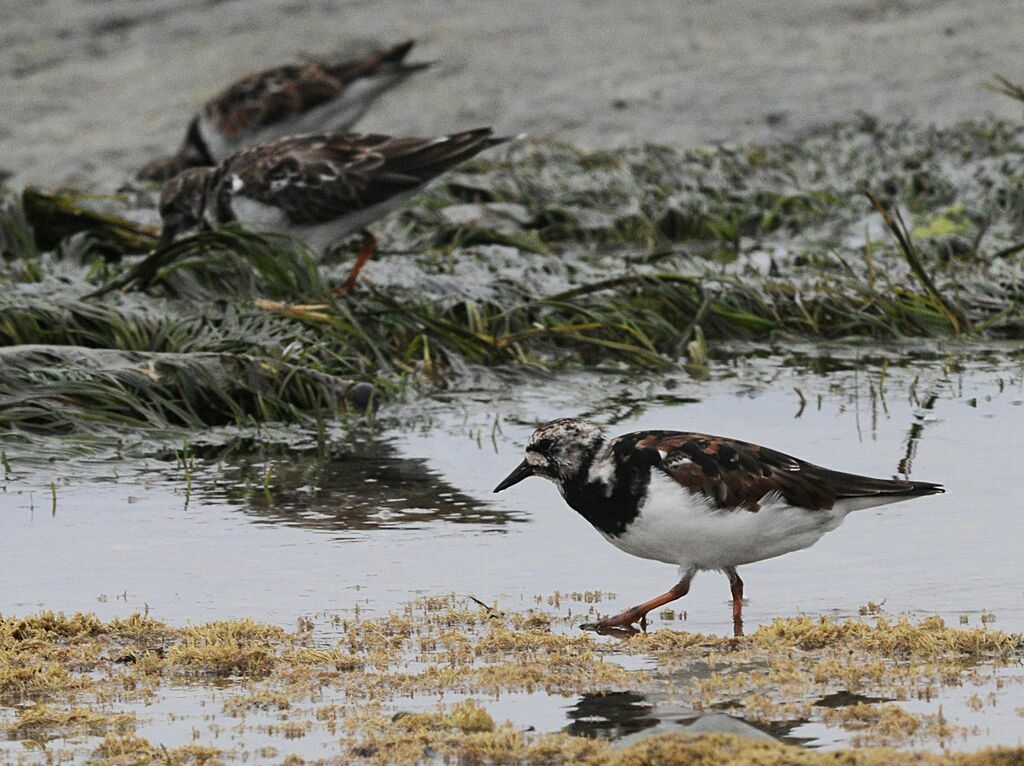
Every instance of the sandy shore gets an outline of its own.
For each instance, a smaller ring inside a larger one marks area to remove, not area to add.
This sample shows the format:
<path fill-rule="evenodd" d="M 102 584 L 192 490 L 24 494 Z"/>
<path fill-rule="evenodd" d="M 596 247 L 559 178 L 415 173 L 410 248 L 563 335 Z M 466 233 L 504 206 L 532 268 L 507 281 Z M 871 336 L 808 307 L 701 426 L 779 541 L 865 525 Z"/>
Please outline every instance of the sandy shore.
<path fill-rule="evenodd" d="M 0 170 L 13 175 L 13 184 L 114 181 L 155 153 L 172 149 L 194 107 L 234 77 L 305 51 L 315 53 L 415 36 L 421 57 L 439 62 L 435 68 L 383 99 L 359 126 L 367 130 L 427 134 L 490 123 L 502 131 L 557 137 L 586 145 L 611 145 L 649 140 L 684 144 L 780 138 L 859 112 L 944 124 L 990 112 L 1020 118 L 1020 106 L 979 87 L 994 70 L 1024 81 L 1024 22 L 1001 0 L 785 0 L 764 4 L 733 0 L 665 0 L 640 4 L 529 0 L 502 4 L 455 0 L 412 0 L 397 2 L 311 0 L 184 3 L 171 0 L 8 0 L 0 33 L 0 67 L 5 83 L 0 125 Z"/>

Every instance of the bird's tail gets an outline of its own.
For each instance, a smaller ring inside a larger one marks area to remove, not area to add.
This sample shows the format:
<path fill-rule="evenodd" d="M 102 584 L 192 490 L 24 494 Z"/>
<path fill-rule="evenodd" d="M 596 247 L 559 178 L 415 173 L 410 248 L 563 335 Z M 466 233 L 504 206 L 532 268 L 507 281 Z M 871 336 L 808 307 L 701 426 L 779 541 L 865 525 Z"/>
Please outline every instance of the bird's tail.
<path fill-rule="evenodd" d="M 398 71 L 411 73 L 427 68 L 434 63 L 430 61 L 414 62 L 408 62 L 404 60 L 415 44 L 415 40 L 410 39 L 387 49 L 381 51 L 377 54 L 381 67 L 390 67 Z"/>
<path fill-rule="evenodd" d="M 836 505 L 850 511 L 875 507 L 903 501 L 918 497 L 944 493 L 946 489 L 940 484 L 899 479 L 879 479 L 835 472 L 830 472 L 829 483 L 835 488 L 837 495 Z"/>
<path fill-rule="evenodd" d="M 358 61 L 344 60 L 333 63 L 327 62 L 322 63 L 330 73 L 347 82 L 362 78 L 376 78 L 395 83 L 404 80 L 406 76 L 429 67 L 434 63 L 429 61 L 415 62 L 408 62 L 404 60 L 415 44 L 415 40 L 407 40 L 394 46 L 377 51 Z"/>
<path fill-rule="evenodd" d="M 509 141 L 510 137 L 494 137 L 492 128 L 477 128 L 430 139 L 404 138 L 390 139 L 380 149 L 387 159 L 388 172 L 403 173 L 419 178 L 422 182 L 435 176 L 488 148 Z"/>
<path fill-rule="evenodd" d="M 945 489 L 943 485 L 935 483 L 915 481 L 909 481 L 910 487 L 905 493 L 908 497 L 913 497 L 944 493 Z"/>

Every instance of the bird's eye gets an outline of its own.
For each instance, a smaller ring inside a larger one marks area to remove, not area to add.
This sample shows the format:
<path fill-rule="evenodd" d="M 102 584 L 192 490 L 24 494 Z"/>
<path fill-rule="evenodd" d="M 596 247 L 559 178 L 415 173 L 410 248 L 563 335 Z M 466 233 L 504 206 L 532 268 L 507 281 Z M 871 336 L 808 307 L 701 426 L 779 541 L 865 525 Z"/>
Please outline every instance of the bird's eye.
<path fill-rule="evenodd" d="M 541 454 L 549 453 L 552 446 L 550 440 L 541 440 L 527 446 L 527 451 L 532 451 Z"/>

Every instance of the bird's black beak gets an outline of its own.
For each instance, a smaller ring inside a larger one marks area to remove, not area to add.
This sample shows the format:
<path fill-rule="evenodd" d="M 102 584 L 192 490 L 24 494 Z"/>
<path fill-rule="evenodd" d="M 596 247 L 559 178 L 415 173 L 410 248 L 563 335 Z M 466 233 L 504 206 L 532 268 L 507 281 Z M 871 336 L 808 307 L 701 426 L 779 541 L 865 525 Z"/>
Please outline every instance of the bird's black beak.
<path fill-rule="evenodd" d="M 534 469 L 525 459 L 502 481 L 492 490 L 496 493 L 500 492 L 518 483 L 534 474 Z"/>

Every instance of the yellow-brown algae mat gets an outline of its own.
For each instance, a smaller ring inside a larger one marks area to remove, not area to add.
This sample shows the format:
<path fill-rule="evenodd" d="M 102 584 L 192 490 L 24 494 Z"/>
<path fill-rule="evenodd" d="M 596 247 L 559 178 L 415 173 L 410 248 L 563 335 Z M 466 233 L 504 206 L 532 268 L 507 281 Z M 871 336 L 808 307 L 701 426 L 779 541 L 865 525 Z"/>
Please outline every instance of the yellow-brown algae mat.
<path fill-rule="evenodd" d="M 941 715 L 922 715 L 903 709 L 899 701 L 931 698 L 944 688 L 1019 682 L 1021 675 L 998 676 L 998 669 L 1019 666 L 1023 639 L 989 627 L 951 627 L 937 617 L 915 620 L 877 616 L 842 621 L 807 617 L 781 618 L 739 639 L 662 629 L 619 641 L 574 630 L 581 614 L 505 610 L 499 605 L 484 608 L 468 598 L 450 596 L 419 599 L 397 612 L 368 620 L 321 616 L 300 619 L 294 632 L 244 619 L 178 628 L 141 615 L 104 622 L 91 615 L 46 614 L 0 618 L 0 724 L 10 740 L 2 752 L 7 760 L 86 760 L 107 763 L 333 762 L 407 763 L 428 760 L 463 763 L 915 763 L 1024 763 L 1024 750 L 1005 749 L 953 755 L 962 727 Z M 728 735 L 657 734 L 625 745 L 563 733 L 535 733 L 514 722 L 495 721 L 488 703 L 509 692 L 568 696 L 626 689 L 682 700 L 695 711 L 714 709 L 740 713 L 747 722 L 807 720 L 843 731 L 847 742 L 866 748 L 825 752 Z M 200 723 L 184 741 L 163 742 L 143 735 L 163 703 L 192 689 Z M 822 709 L 812 701 L 839 690 L 888 701 Z M 583 593 L 560 599 L 582 614 L 593 609 Z M 628 671 L 621 660 L 628 655 L 642 655 L 647 670 Z M 301 743 L 320 740 L 315 756 Z M 230 748 L 216 734 L 231 729 Z M 413 699 L 421 701 L 417 712 L 405 710 Z M 997 692 L 985 704 L 999 704 Z"/>

